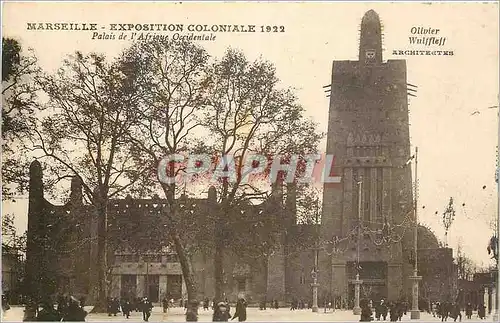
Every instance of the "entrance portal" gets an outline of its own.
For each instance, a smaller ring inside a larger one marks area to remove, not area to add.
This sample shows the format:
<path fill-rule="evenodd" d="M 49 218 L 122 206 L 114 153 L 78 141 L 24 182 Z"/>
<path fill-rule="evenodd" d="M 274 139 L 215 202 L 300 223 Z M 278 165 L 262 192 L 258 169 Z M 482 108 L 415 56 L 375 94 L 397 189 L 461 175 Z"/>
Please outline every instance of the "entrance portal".
<path fill-rule="evenodd" d="M 158 302 L 159 300 L 159 275 L 148 275 L 147 278 L 147 293 L 148 297 L 151 302 Z"/>
<path fill-rule="evenodd" d="M 182 276 L 180 275 L 167 275 L 167 296 L 168 294 L 170 298 L 172 298 L 176 300 L 182 298 Z"/>
<path fill-rule="evenodd" d="M 136 297 L 137 297 L 136 293 L 137 281 L 136 275 L 122 275 L 121 277 L 120 298 L 123 299 L 127 299 L 131 301 Z"/>
<path fill-rule="evenodd" d="M 369 280 L 360 285 L 360 299 L 364 299 L 371 300 L 374 304 L 379 302 L 382 299 L 387 300 L 388 290 L 387 292 L 387 287 L 384 283 L 376 282 L 370 282 Z M 350 301 L 354 302 L 354 284 L 350 283 L 349 282 L 348 297 Z"/>
<path fill-rule="evenodd" d="M 388 293 L 387 284 L 387 262 L 360 262 L 360 271 L 359 269 L 360 278 L 363 282 L 360 287 L 360 300 L 366 299 L 367 301 L 371 300 L 374 304 L 378 303 L 381 299 L 387 300 Z M 354 285 L 352 282 L 356 276 L 356 267 L 354 262 L 347 263 L 348 276 L 350 280 L 348 288 L 348 298 L 351 304 L 354 304 Z"/>

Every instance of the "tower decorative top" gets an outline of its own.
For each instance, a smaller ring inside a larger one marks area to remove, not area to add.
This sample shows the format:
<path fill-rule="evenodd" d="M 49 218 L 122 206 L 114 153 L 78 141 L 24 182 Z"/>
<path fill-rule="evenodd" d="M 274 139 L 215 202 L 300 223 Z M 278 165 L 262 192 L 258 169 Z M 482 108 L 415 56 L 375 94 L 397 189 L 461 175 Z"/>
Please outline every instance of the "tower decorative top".
<path fill-rule="evenodd" d="M 381 26 L 379 17 L 377 13 L 373 10 L 368 10 L 365 14 L 362 19 L 361 26 L 360 43 L 359 50 L 359 61 L 363 63 L 370 64 L 376 64 L 382 62 L 382 47 Z"/>

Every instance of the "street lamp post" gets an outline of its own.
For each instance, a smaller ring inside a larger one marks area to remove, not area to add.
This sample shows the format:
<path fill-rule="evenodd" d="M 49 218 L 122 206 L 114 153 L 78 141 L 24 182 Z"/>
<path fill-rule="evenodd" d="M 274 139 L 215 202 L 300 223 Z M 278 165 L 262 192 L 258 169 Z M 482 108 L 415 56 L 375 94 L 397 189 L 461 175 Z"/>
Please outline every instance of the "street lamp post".
<path fill-rule="evenodd" d="M 360 249 L 361 231 L 361 227 L 362 197 L 362 180 L 357 182 L 358 186 L 358 215 L 357 238 L 357 243 L 356 266 L 356 279 L 354 280 L 355 296 L 353 312 L 354 315 L 361 315 L 360 300 L 360 285 L 362 284 L 362 280 L 358 279 L 360 278 L 359 272 L 360 266 Z"/>
<path fill-rule="evenodd" d="M 312 312 L 318 312 L 318 287 L 319 285 L 317 281 L 317 273 L 316 269 L 313 269 L 312 273 L 313 283 L 312 282 L 313 297 Z"/>
<path fill-rule="evenodd" d="M 319 236 L 318 232 L 319 212 L 319 199 L 315 202 L 317 203 L 316 208 L 316 216 L 315 220 L 316 230 L 314 257 L 314 268 L 312 274 L 313 282 L 312 287 L 313 295 L 312 312 L 318 312 L 318 289 L 319 285 L 317 280 L 318 270 L 318 264 Z"/>
<path fill-rule="evenodd" d="M 420 313 L 418 305 L 419 297 L 419 281 L 423 278 L 420 276 L 418 276 L 418 246 L 417 242 L 418 234 L 418 211 L 417 207 L 418 195 L 418 147 L 416 147 L 415 152 L 415 185 L 414 208 L 414 215 L 415 220 L 414 227 L 414 270 L 413 274 L 409 279 L 413 281 L 412 294 L 412 302 L 411 319 L 420 319 Z"/>

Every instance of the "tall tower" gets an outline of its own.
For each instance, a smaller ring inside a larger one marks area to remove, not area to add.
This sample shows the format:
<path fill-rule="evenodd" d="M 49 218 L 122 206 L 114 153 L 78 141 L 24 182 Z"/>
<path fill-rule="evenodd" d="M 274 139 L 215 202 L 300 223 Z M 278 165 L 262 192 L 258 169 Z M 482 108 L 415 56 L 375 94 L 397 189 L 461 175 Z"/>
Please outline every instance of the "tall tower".
<path fill-rule="evenodd" d="M 382 50 L 382 28 L 378 14 L 371 9 L 362 18 L 358 61 L 333 61 L 327 144 L 327 153 L 335 156 L 334 173 L 342 177 L 342 184 L 325 184 L 324 189 L 319 278 L 321 293 L 349 301 L 355 296 L 352 282 L 358 269 L 356 263 L 358 256 L 358 227 L 360 234 L 359 245 L 360 277 L 363 281 L 361 297 L 376 300 L 380 298 L 395 300 L 406 296 L 407 258 L 404 254 L 403 245 L 397 238 L 404 235 L 404 224 L 410 222 L 404 220 L 411 216 L 412 202 L 411 169 L 404 166 L 410 155 L 410 150 L 405 60 L 393 60 L 383 61 Z"/>

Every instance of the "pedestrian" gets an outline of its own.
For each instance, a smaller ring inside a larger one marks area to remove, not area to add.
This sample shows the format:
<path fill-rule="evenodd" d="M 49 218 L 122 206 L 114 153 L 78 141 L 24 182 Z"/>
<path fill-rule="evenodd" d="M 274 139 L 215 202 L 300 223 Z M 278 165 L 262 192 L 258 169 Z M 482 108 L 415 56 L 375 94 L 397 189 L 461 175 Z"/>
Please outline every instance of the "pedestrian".
<path fill-rule="evenodd" d="M 486 308 L 483 303 L 482 305 L 479 305 L 478 312 L 478 317 L 481 319 L 485 319 Z"/>
<path fill-rule="evenodd" d="M 382 303 L 377 304 L 375 308 L 375 317 L 377 321 L 380 321 L 380 319 L 382 315 L 382 308 L 381 306 L 383 301 L 380 302 Z"/>
<path fill-rule="evenodd" d="M 266 310 L 267 304 L 267 302 L 265 298 L 263 298 L 260 303 L 259 308 L 261 310 Z"/>
<path fill-rule="evenodd" d="M 7 299 L 6 295 L 2 294 L 2 311 L 6 311 L 10 309 L 10 304 L 9 306 L 8 297 Z"/>
<path fill-rule="evenodd" d="M 118 298 L 112 298 L 111 309 L 112 309 L 112 313 L 115 317 L 116 316 L 118 315 L 116 314 L 120 312 L 120 300 L 119 302 Z"/>
<path fill-rule="evenodd" d="M 212 320 L 213 322 L 222 321 L 228 321 L 231 316 L 230 314 L 230 310 L 229 305 L 225 302 L 219 302 L 215 307 Z"/>
<path fill-rule="evenodd" d="M 291 304 L 290 310 L 292 311 L 296 309 L 297 307 L 297 301 L 294 299 L 296 298 L 292 299 Z"/>
<path fill-rule="evenodd" d="M 361 311 L 360 318 L 360 322 L 369 322 L 373 320 L 372 315 L 373 314 L 368 302 L 365 299 L 361 304 Z"/>
<path fill-rule="evenodd" d="M 471 303 L 467 303 L 465 311 L 466 317 L 467 319 L 471 319 L 472 315 L 472 307 Z"/>
<path fill-rule="evenodd" d="M 396 322 L 398 320 L 399 316 L 397 305 L 391 302 L 389 309 L 390 317 L 390 321 L 392 322 Z"/>
<path fill-rule="evenodd" d="M 388 312 L 388 308 L 387 305 L 386 305 L 384 300 L 382 298 L 381 302 L 382 306 L 381 307 L 382 311 L 381 313 L 384 321 L 386 320 Z"/>
<path fill-rule="evenodd" d="M 377 319 L 378 322 L 382 317 L 385 322 L 387 315 L 387 311 L 388 313 L 387 307 L 384 301 L 384 299 L 382 299 L 379 304 L 376 305 L 375 310 L 375 316 Z"/>
<path fill-rule="evenodd" d="M 85 321 L 85 317 L 87 316 L 87 312 L 81 308 L 81 307 L 78 300 L 72 296 L 71 295 L 69 302 L 65 315 L 63 317 L 62 321 Z"/>
<path fill-rule="evenodd" d="M 147 297 L 144 297 L 142 302 L 141 303 L 141 308 L 143 315 L 143 320 L 147 322 L 148 322 L 149 318 L 150 318 L 153 306 L 152 304 Z"/>
<path fill-rule="evenodd" d="M 112 298 L 108 297 L 107 300 L 106 305 L 107 303 L 107 312 L 108 316 L 112 316 L 113 308 L 113 302 Z"/>
<path fill-rule="evenodd" d="M 449 316 L 454 319 L 454 321 L 455 323 L 458 317 L 460 322 L 461 322 L 462 317 L 460 309 L 459 304 L 455 303 L 456 304 L 452 304 L 450 314 Z"/>
<path fill-rule="evenodd" d="M 83 309 L 85 306 L 86 298 L 83 296 L 81 296 L 79 300 L 80 304 L 80 305 Z"/>
<path fill-rule="evenodd" d="M 132 305 L 128 299 L 124 299 L 124 301 L 122 303 L 122 310 L 124 317 L 125 315 L 127 319 L 129 318 L 131 310 L 132 310 Z"/>
<path fill-rule="evenodd" d="M 449 306 L 448 302 L 442 302 L 440 307 L 441 311 L 440 310 L 441 321 L 443 322 L 447 321 L 447 320 L 449 313 Z"/>
<path fill-rule="evenodd" d="M 205 311 L 209 309 L 209 301 L 208 297 L 204 299 L 203 304 L 203 308 Z"/>
<path fill-rule="evenodd" d="M 58 311 L 60 316 L 63 317 L 67 314 L 66 313 L 68 306 L 68 301 L 65 296 L 61 295 L 58 296 L 57 305 L 57 311 Z"/>
<path fill-rule="evenodd" d="M 241 322 L 246 321 L 247 315 L 247 310 L 246 312 L 247 304 L 247 303 L 244 298 L 239 298 L 237 303 L 235 313 L 232 319 L 233 320 L 237 317 L 238 317 L 238 321 Z"/>
<path fill-rule="evenodd" d="M 166 297 L 164 297 L 162 301 L 162 303 L 163 313 L 167 313 L 168 309 L 168 301 Z"/>
<path fill-rule="evenodd" d="M 136 300 L 136 312 L 142 312 L 142 305 L 143 299 L 139 297 L 137 297 Z"/>
<path fill-rule="evenodd" d="M 398 316 L 398 320 L 401 321 L 403 316 L 404 315 L 406 314 L 405 310 L 405 306 L 403 302 L 398 302 L 396 305 Z"/>
<path fill-rule="evenodd" d="M 278 300 L 275 299 L 274 302 L 274 307 L 275 309 L 279 309 L 279 304 Z"/>
<path fill-rule="evenodd" d="M 42 308 L 38 313 L 37 318 L 36 316 L 37 321 L 42 321 L 46 322 L 53 321 L 61 321 L 61 316 L 58 311 L 55 310 L 53 305 L 50 300 L 46 300 L 42 302 Z"/>

